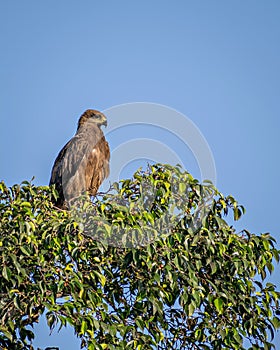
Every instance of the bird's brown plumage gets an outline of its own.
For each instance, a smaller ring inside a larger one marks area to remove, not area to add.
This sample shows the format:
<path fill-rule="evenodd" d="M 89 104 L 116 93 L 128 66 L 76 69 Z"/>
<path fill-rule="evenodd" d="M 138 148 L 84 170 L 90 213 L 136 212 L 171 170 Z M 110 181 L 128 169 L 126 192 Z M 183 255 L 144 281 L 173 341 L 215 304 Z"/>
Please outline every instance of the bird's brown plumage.
<path fill-rule="evenodd" d="M 55 203 L 58 208 L 67 208 L 72 200 L 78 197 L 86 192 L 90 195 L 95 195 L 104 179 L 109 176 L 109 166 L 110 152 L 108 144 L 101 129 L 101 125 L 107 125 L 107 120 L 104 114 L 95 110 L 87 110 L 80 117 L 76 134 L 62 149 L 59 153 L 54 163 L 51 175 L 50 184 L 55 186 L 59 196 Z"/>

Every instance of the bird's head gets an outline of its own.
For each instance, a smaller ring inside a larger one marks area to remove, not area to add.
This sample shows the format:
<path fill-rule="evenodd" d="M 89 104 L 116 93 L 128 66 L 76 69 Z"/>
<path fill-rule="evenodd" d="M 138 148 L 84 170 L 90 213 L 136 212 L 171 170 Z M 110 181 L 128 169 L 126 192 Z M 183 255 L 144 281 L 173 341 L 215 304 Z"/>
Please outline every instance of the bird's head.
<path fill-rule="evenodd" d="M 78 123 L 78 128 L 84 124 L 87 123 L 96 123 L 97 126 L 101 127 L 102 125 L 107 126 L 107 119 L 105 115 L 99 111 L 90 109 L 89 109 L 85 111 L 81 116 Z"/>

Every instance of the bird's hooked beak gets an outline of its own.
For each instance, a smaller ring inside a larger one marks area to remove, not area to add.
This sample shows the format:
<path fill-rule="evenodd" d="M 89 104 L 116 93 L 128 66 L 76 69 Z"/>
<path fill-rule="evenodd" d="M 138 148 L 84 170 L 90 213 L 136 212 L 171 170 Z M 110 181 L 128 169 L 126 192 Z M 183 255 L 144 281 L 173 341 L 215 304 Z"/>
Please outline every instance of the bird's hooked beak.
<path fill-rule="evenodd" d="M 107 120 L 106 120 L 101 124 L 104 125 L 106 128 L 107 126 Z"/>

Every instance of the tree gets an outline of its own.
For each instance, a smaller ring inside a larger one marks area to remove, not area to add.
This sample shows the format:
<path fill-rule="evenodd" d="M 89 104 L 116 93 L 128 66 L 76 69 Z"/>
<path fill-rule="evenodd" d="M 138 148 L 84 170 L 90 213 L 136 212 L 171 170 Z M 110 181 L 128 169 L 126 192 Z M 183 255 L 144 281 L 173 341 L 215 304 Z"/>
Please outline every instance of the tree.
<path fill-rule="evenodd" d="M 268 233 L 257 235 L 244 230 L 239 233 L 224 220 L 232 212 L 236 221 L 245 211 L 232 196 L 224 196 L 210 183 L 201 184 L 188 173 L 177 167 L 157 164 L 149 167 L 146 171 L 137 171 L 132 178 L 113 185 L 115 189 L 96 198 L 91 202 L 84 198 L 80 199 L 70 211 L 56 210 L 50 199 L 57 194 L 54 188 L 35 186 L 27 181 L 9 188 L 2 182 L 0 186 L 1 235 L 0 240 L 1 292 L 0 305 L 0 349 L 32 349 L 33 332 L 31 326 L 45 313 L 49 327 L 72 325 L 83 346 L 92 349 L 245 349 L 244 340 L 250 345 L 250 349 L 270 349 L 274 347 L 271 340 L 280 324 L 279 313 L 279 294 L 274 284 L 264 282 L 267 272 L 272 272 L 274 259 L 279 262 L 279 252 L 275 247 L 275 239 Z"/>

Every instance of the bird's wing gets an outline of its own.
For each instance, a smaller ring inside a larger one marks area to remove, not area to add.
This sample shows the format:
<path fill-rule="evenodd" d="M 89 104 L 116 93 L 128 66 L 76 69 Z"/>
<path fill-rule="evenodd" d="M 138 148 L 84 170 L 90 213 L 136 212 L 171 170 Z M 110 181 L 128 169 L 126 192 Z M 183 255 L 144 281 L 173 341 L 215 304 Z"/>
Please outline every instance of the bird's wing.
<path fill-rule="evenodd" d="M 79 135 L 75 135 L 62 149 L 59 153 L 55 161 L 51 175 L 50 184 L 55 184 L 59 195 L 59 197 L 66 199 L 66 200 L 80 194 L 79 189 L 85 190 L 85 184 L 82 183 L 78 184 L 73 182 L 73 178 L 80 178 L 80 181 L 83 181 L 84 177 L 83 172 L 83 166 L 84 160 L 88 155 L 90 150 L 90 146 L 87 139 Z"/>
<path fill-rule="evenodd" d="M 92 147 L 91 142 L 86 138 L 82 136 L 84 135 L 76 135 L 76 136 L 72 138 L 68 144 L 65 145 L 66 149 L 65 154 L 63 158 L 63 166 L 62 170 L 67 174 L 63 174 L 70 177 L 74 176 L 76 173 L 81 167 L 84 161 L 89 155 Z"/>

